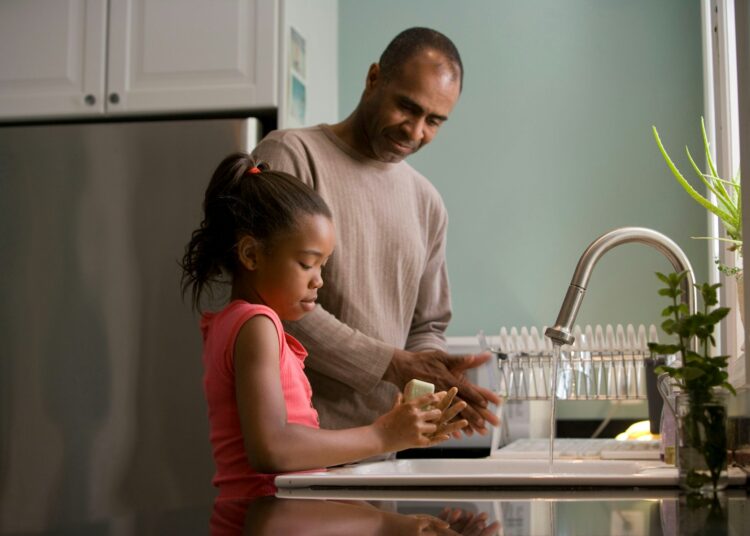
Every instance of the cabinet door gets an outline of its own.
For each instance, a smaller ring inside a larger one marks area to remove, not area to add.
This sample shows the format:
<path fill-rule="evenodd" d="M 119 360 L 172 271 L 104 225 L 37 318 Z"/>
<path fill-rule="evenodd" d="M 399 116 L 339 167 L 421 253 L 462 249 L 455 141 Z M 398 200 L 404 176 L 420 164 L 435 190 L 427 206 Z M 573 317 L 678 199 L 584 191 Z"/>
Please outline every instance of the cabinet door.
<path fill-rule="evenodd" d="M 276 0 L 110 0 L 110 17 L 107 112 L 111 115 L 154 112 L 163 113 L 234 110 L 277 106 L 277 82 L 276 77 L 278 10 Z"/>
<path fill-rule="evenodd" d="M 2 0 L 0 4 L 0 121 L 96 115 L 104 111 L 104 73 L 105 65 L 107 0 Z"/>

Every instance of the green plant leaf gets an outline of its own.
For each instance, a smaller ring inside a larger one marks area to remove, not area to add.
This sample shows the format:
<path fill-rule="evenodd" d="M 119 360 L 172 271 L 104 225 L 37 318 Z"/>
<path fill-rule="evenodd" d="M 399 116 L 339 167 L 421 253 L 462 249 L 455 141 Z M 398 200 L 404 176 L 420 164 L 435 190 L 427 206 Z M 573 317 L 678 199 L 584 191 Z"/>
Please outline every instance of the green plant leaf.
<path fill-rule="evenodd" d="M 656 275 L 666 286 L 659 290 L 659 294 L 670 298 L 672 303 L 662 310 L 662 316 L 666 317 L 661 326 L 666 333 L 676 337 L 676 344 L 648 343 L 649 350 L 655 355 L 665 355 L 678 354 L 682 356 L 682 365 L 678 367 L 659 366 L 655 369 L 658 374 L 666 373 L 671 377 L 674 383 L 690 395 L 691 399 L 698 401 L 710 399 L 712 389 L 727 384 L 728 374 L 726 370 L 729 357 L 724 355 L 711 357 L 710 352 L 715 344 L 714 333 L 718 324 L 727 316 L 729 309 L 725 307 L 716 307 L 719 284 L 694 284 L 703 303 L 703 309 L 691 314 L 685 303 L 677 303 L 678 298 L 682 296 L 682 286 L 687 272 Z"/>
<path fill-rule="evenodd" d="M 705 128 L 704 118 L 701 116 L 701 129 L 702 139 L 704 146 L 705 154 L 707 163 L 711 172 L 714 176 L 718 175 L 715 168 L 710 149 L 710 145 L 708 139 Z"/>
<path fill-rule="evenodd" d="M 675 377 L 681 373 L 681 368 L 670 367 L 665 365 L 661 365 L 654 368 L 656 374 L 666 373 L 673 377 Z"/>
<path fill-rule="evenodd" d="M 720 385 L 724 388 L 729 391 L 734 395 L 736 396 L 736 394 L 737 394 L 735 389 L 731 384 L 727 382 L 724 382 Z"/>
<path fill-rule="evenodd" d="M 702 195 L 696 191 L 690 183 L 684 178 L 679 170 L 669 156 L 661 141 L 655 125 L 653 131 L 655 139 L 664 159 L 672 173 L 688 194 L 697 202 L 705 208 L 719 217 L 722 221 L 735 227 L 735 222 L 731 215 L 712 203 Z"/>
<path fill-rule="evenodd" d="M 705 375 L 704 371 L 697 367 L 685 365 L 681 368 L 682 376 L 688 381 L 694 380 L 701 377 Z"/>
<path fill-rule="evenodd" d="M 675 298 L 680 296 L 682 292 L 678 289 L 668 288 L 663 288 L 658 291 L 659 296 L 660 295 Z"/>
<path fill-rule="evenodd" d="M 724 181 L 716 181 L 717 177 L 714 175 L 705 175 L 695 162 L 688 148 L 686 148 L 686 152 L 688 159 L 696 174 L 701 180 L 707 188 L 710 191 L 714 194 L 723 206 L 722 208 L 732 215 L 735 216 L 735 203 L 732 202 L 731 196 L 724 186 Z"/>
<path fill-rule="evenodd" d="M 677 353 L 680 351 L 680 347 L 678 345 L 670 344 L 648 343 L 648 347 L 651 352 L 655 354 L 662 355 L 672 355 Z"/>
<path fill-rule="evenodd" d="M 691 236 L 692 239 L 711 240 L 715 240 L 730 243 L 736 246 L 741 246 L 743 241 L 735 239 L 722 237 L 702 236 Z"/>
<path fill-rule="evenodd" d="M 713 174 L 704 174 L 693 159 L 689 149 L 686 148 L 688 159 L 695 172 L 704 184 L 717 198 L 722 206 L 720 207 L 730 213 L 733 217 L 737 218 L 738 216 L 736 197 L 732 189 L 734 185 L 731 181 L 727 181 Z M 729 191 L 726 186 L 731 186 Z"/>
<path fill-rule="evenodd" d="M 717 324 L 719 322 L 729 314 L 730 310 L 731 309 L 724 307 L 720 308 L 715 308 L 708 316 L 709 321 L 713 324 Z"/>
<path fill-rule="evenodd" d="M 671 317 L 672 314 L 676 312 L 679 313 L 680 307 L 679 309 L 679 305 L 671 305 L 662 310 L 661 315 L 661 316 L 666 317 Z"/>
<path fill-rule="evenodd" d="M 674 332 L 674 328 L 676 324 L 676 320 L 670 318 L 662 322 L 661 327 L 665 333 L 669 334 L 673 334 Z"/>
<path fill-rule="evenodd" d="M 688 271 L 686 270 L 680 272 L 676 272 L 669 274 L 670 284 L 674 283 L 675 287 L 679 285 L 688 275 Z"/>

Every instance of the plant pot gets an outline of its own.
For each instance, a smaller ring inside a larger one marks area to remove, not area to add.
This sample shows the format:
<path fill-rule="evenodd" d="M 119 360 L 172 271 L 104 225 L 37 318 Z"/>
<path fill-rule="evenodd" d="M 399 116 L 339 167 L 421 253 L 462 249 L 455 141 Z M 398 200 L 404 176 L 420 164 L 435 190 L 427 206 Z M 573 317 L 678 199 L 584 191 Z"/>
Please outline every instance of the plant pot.
<path fill-rule="evenodd" d="M 677 463 L 680 487 L 689 492 L 710 493 L 726 488 L 728 483 L 727 462 L 727 394 L 723 391 L 715 391 L 703 397 L 695 397 L 685 393 L 678 394 L 676 398 L 676 413 L 678 429 L 677 454 Z"/>

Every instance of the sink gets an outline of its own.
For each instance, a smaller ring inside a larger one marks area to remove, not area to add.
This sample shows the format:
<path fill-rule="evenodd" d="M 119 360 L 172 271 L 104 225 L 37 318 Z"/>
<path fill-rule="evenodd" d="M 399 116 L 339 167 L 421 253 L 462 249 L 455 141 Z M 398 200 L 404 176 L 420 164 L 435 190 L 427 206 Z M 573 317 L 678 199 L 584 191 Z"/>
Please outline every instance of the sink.
<path fill-rule="evenodd" d="M 550 472 L 548 460 L 500 460 L 488 457 L 477 459 L 411 459 L 362 463 L 321 471 L 293 473 L 278 476 L 275 480 L 277 488 L 293 488 L 317 486 L 333 486 L 350 487 L 373 486 L 391 487 L 446 486 L 479 487 L 504 486 L 668 486 L 677 485 L 678 477 L 676 467 L 657 461 L 590 460 L 576 459 L 555 460 Z"/>
<path fill-rule="evenodd" d="M 408 459 L 361 463 L 325 470 L 284 474 L 276 477 L 275 484 L 280 490 L 297 488 L 326 487 L 350 488 L 373 487 L 389 488 L 440 487 L 461 487 L 468 488 L 491 487 L 546 487 L 551 486 L 612 487 L 626 486 L 669 487 L 678 485 L 678 472 L 674 466 L 652 460 L 608 460 L 574 459 L 555 460 L 550 472 L 548 460 L 504 460 L 489 457 L 476 459 Z M 747 483 L 746 473 L 732 466 L 729 470 L 729 486 L 743 486 Z"/>
<path fill-rule="evenodd" d="M 365 464 L 343 468 L 340 473 L 364 475 L 417 474 L 439 474 L 484 475 L 488 474 L 519 475 L 530 477 L 548 477 L 550 466 L 548 460 L 508 460 L 486 459 L 418 459 L 414 460 L 399 460 L 390 462 Z M 644 468 L 634 461 L 618 461 L 610 462 L 598 460 L 556 460 L 552 466 L 552 475 L 592 475 L 604 473 L 622 475 L 641 471 Z"/>

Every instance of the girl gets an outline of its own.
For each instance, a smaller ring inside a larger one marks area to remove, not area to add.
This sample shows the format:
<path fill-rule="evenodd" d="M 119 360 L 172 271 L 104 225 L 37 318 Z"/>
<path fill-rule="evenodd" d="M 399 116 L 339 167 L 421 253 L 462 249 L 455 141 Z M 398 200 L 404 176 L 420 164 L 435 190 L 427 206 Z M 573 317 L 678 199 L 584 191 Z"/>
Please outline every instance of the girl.
<path fill-rule="evenodd" d="M 424 396 L 403 404 L 400 394 L 391 410 L 368 426 L 342 430 L 319 430 L 318 416 L 311 403 L 312 391 L 303 371 L 306 352 L 299 342 L 283 331 L 281 320 L 297 320 L 314 308 L 317 291 L 323 284 L 321 271 L 334 249 L 335 235 L 330 210 L 319 195 L 290 174 L 270 171 L 240 152 L 224 159 L 213 175 L 204 197 L 204 219 L 189 241 L 183 260 L 182 292 L 191 291 L 194 308 L 200 309 L 201 296 L 208 286 L 228 275 L 231 281 L 231 302 L 218 313 L 203 313 L 201 324 L 204 342 L 204 389 L 208 404 L 211 443 L 217 470 L 213 483 L 219 488 L 219 499 L 272 494 L 274 473 L 311 469 L 347 463 L 378 454 L 439 443 L 466 425 L 467 421 L 448 422 L 467 405 L 463 401 L 446 408 L 452 396 L 444 392 Z"/>

